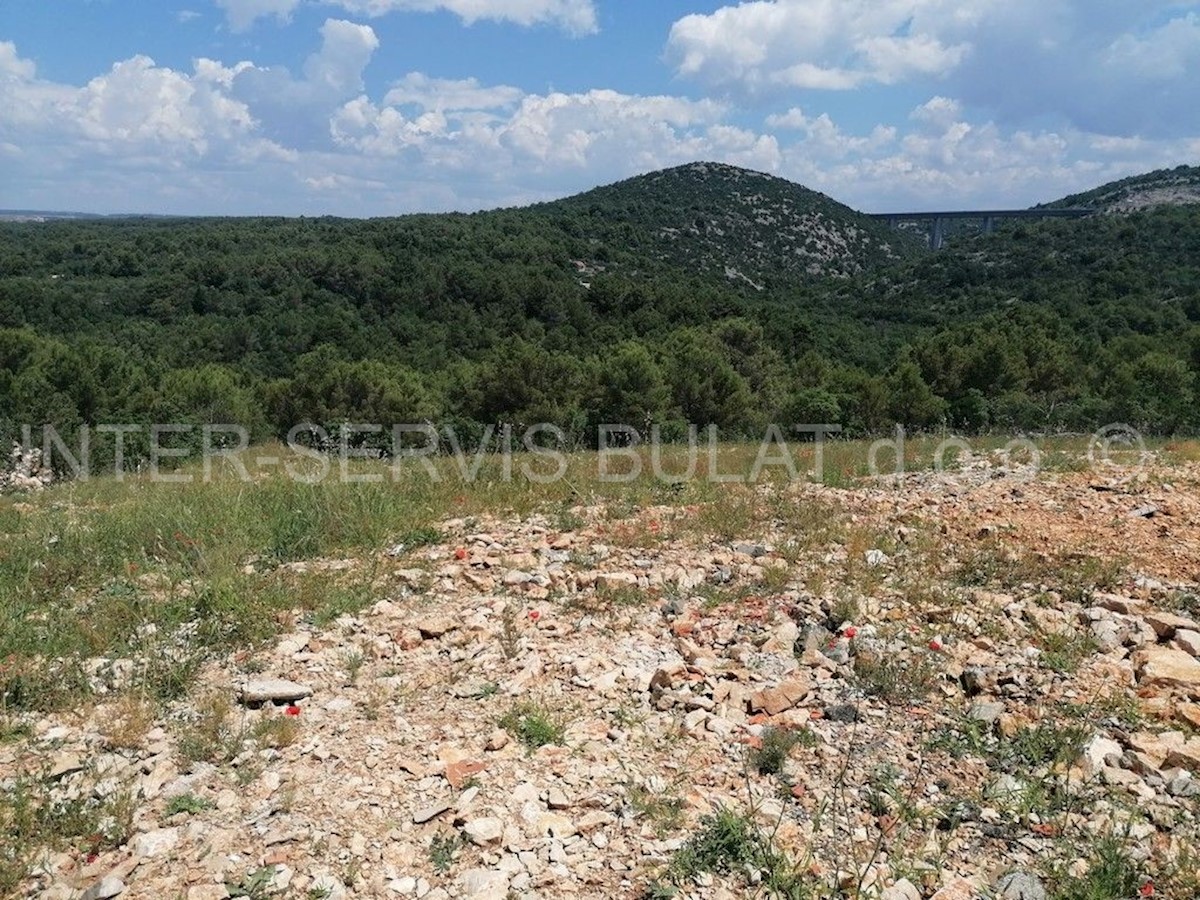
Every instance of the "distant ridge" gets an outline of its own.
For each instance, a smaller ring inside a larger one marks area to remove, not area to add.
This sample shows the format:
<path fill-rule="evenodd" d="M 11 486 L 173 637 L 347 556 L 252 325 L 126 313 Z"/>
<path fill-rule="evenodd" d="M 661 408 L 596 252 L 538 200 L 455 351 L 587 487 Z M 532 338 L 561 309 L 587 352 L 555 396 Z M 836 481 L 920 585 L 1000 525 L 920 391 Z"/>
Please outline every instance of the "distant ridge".
<path fill-rule="evenodd" d="M 1200 167 L 1182 165 L 1172 169 L 1164 169 L 1127 178 L 1045 204 L 1049 208 L 1084 207 L 1110 213 L 1128 213 L 1155 207 L 1200 204 Z"/>
<path fill-rule="evenodd" d="M 181 217 L 163 214 L 147 214 L 129 213 L 103 214 L 68 211 L 52 211 L 44 210 L 0 209 L 0 221 L 32 222 L 70 220 L 103 220 L 126 219 L 172 219 Z"/>

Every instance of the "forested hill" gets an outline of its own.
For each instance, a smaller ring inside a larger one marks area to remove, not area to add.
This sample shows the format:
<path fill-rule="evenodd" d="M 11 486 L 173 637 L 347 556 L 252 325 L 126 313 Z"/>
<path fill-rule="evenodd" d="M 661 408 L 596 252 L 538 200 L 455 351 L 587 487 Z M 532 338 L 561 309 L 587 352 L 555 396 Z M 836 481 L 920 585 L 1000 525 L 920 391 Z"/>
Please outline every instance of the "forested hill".
<path fill-rule="evenodd" d="M 1200 167 L 1182 165 L 1172 169 L 1160 170 L 1120 180 L 1083 193 L 1070 196 L 1046 205 L 1052 207 L 1093 208 L 1104 212 L 1121 213 L 1162 206 L 1200 204 Z"/>
<path fill-rule="evenodd" d="M 1155 207 L 1123 215 L 1017 225 L 928 254 L 826 197 L 774 178 L 723 166 L 698 164 L 635 179 L 552 204 L 471 215 L 432 215 L 373 220 L 299 219 L 119 220 L 0 224 L 0 439 L 21 423 L 172 422 L 242 422 L 262 436 L 285 433 L 295 422 L 447 422 L 478 431 L 488 424 L 554 422 L 585 442 L 599 422 L 660 423 L 677 435 L 687 422 L 720 425 L 728 435 L 756 433 L 768 422 L 841 422 L 852 432 L 881 431 L 898 421 L 914 427 L 1085 429 L 1120 420 L 1159 432 L 1200 427 L 1193 394 L 1200 358 L 1200 205 Z"/>
<path fill-rule="evenodd" d="M 826 196 L 783 179 L 723 164 L 696 163 L 637 177 L 544 206 L 534 207 L 534 211 L 569 219 L 582 217 L 596 233 L 625 248 L 636 248 L 640 256 L 686 270 L 718 275 L 762 290 L 804 276 L 848 276 L 913 255 L 917 247 L 908 235 L 899 234 Z"/>

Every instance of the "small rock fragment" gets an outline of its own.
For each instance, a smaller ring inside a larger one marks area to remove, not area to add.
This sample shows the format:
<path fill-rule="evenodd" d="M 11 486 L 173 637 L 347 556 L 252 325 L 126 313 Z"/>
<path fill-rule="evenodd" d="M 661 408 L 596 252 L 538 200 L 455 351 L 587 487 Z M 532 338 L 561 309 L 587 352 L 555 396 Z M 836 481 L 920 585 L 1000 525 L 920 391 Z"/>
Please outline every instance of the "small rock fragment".
<path fill-rule="evenodd" d="M 124 883 L 119 877 L 108 876 L 85 891 L 82 896 L 82 900 L 108 900 L 121 894 L 127 889 Z"/>
<path fill-rule="evenodd" d="M 825 708 L 824 715 L 826 719 L 834 722 L 851 723 L 858 721 L 859 715 L 857 707 L 852 704 L 841 704 L 830 706 Z"/>
<path fill-rule="evenodd" d="M 464 833 L 475 845 L 482 846 L 497 843 L 503 838 L 504 826 L 500 819 L 492 817 L 486 817 L 469 821 L 464 829 Z"/>
<path fill-rule="evenodd" d="M 239 698 L 243 704 L 252 705 L 270 702 L 275 703 L 292 703 L 310 697 L 314 691 L 310 687 L 282 679 L 263 679 L 245 683 L 240 689 Z"/>
<path fill-rule="evenodd" d="M 413 820 L 415 824 L 422 824 L 430 821 L 440 816 L 454 808 L 452 803 L 448 802 L 439 802 L 419 809 L 413 813 Z"/>
<path fill-rule="evenodd" d="M 1046 900 L 1047 892 L 1039 879 L 1031 874 L 1024 872 L 1013 872 L 1002 877 L 996 884 L 997 900 Z"/>

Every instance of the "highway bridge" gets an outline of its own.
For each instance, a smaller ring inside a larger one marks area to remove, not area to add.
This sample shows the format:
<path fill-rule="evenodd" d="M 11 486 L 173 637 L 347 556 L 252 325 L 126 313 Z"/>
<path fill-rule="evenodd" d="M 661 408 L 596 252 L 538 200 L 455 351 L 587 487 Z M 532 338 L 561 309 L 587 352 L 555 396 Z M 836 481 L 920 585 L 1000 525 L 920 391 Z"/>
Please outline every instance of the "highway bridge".
<path fill-rule="evenodd" d="M 999 220 L 1023 219 L 1080 218 L 1095 214 L 1096 210 L 1084 208 L 1034 208 L 1036 209 L 1008 210 L 940 211 L 867 214 L 872 218 L 886 222 L 893 230 L 904 224 L 918 224 L 928 232 L 931 247 L 937 251 L 944 246 L 947 234 L 947 223 L 956 220 L 970 220 L 980 223 L 984 233 L 991 233 Z"/>

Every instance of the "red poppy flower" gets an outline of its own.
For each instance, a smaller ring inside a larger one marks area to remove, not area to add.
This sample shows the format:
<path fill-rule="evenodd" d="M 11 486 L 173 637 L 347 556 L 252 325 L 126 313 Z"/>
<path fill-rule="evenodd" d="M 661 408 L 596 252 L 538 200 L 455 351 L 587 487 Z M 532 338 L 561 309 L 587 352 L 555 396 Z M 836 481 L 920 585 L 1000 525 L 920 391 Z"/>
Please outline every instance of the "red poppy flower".
<path fill-rule="evenodd" d="M 1139 895 L 1142 897 L 1151 897 L 1155 895 L 1155 890 L 1153 882 L 1146 882 L 1139 890 Z"/>
<path fill-rule="evenodd" d="M 468 555 L 467 551 L 463 548 L 457 548 L 454 554 L 455 559 L 461 561 L 466 559 Z"/>
<path fill-rule="evenodd" d="M 298 716 L 301 714 L 301 710 L 299 706 L 293 704 L 288 706 L 285 710 L 285 714 L 288 716 Z"/>
<path fill-rule="evenodd" d="M 853 626 L 849 626 L 844 629 L 843 633 L 846 638 L 850 639 L 854 639 L 857 634 L 857 628 Z"/>
<path fill-rule="evenodd" d="M 941 642 L 936 639 L 929 640 L 929 649 L 935 652 L 940 652 L 943 648 Z"/>
<path fill-rule="evenodd" d="M 531 621 L 536 622 L 541 618 L 541 614 L 537 609 L 529 611 L 529 617 Z"/>

